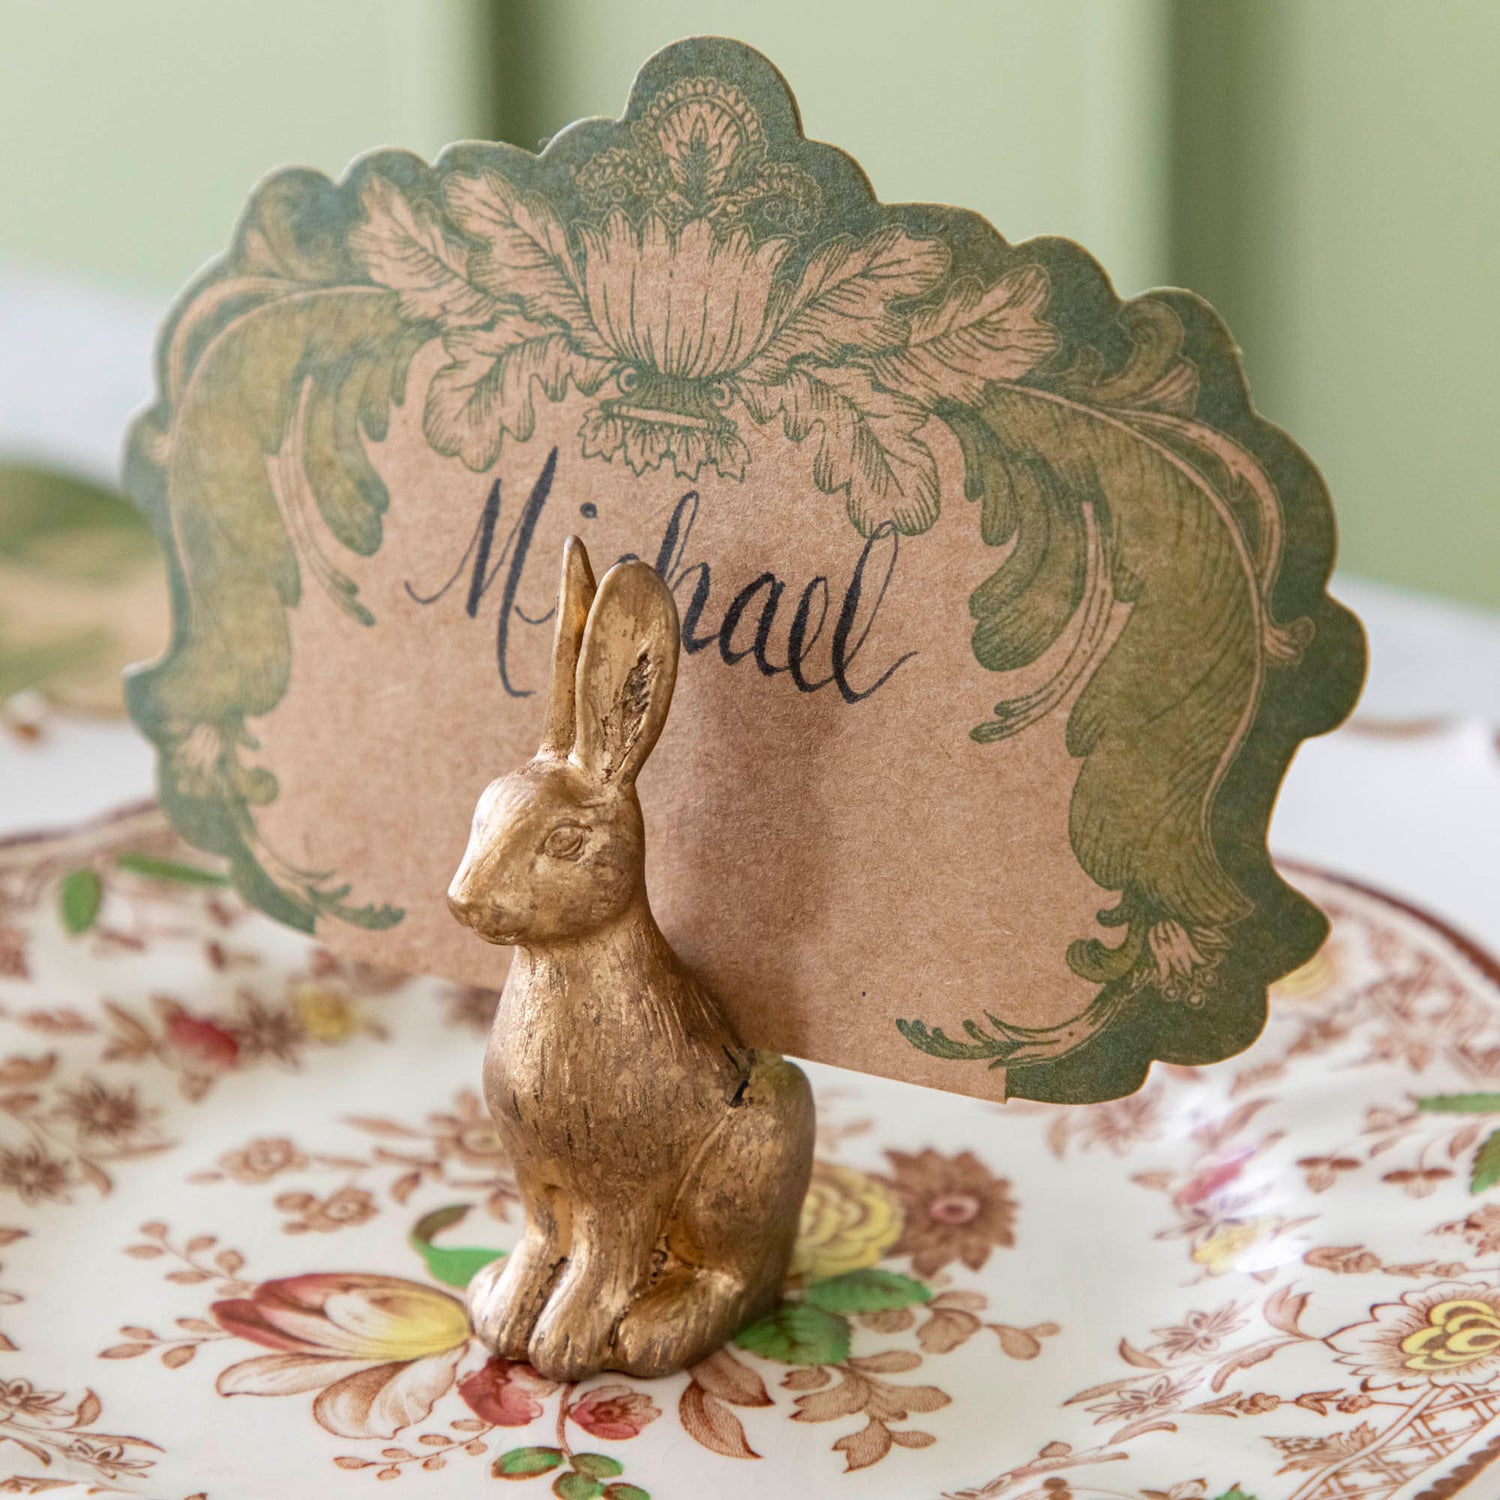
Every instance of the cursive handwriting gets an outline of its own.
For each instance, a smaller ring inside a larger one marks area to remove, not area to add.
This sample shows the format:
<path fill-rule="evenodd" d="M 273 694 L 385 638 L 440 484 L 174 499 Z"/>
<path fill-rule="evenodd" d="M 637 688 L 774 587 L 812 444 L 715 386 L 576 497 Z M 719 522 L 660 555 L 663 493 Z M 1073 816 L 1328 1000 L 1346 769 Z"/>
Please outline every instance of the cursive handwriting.
<path fill-rule="evenodd" d="M 708 560 L 689 561 L 689 551 L 701 501 L 697 490 L 689 490 L 678 499 L 664 530 L 653 564 L 679 600 L 683 651 L 690 656 L 715 649 L 722 664 L 732 667 L 749 660 L 766 677 L 786 676 L 800 693 L 814 693 L 832 686 L 847 705 L 865 701 L 886 684 L 916 652 L 905 652 L 882 670 L 855 672 L 893 579 L 899 558 L 900 538 L 888 522 L 869 533 L 838 600 L 827 576 L 815 575 L 798 592 L 787 616 L 793 586 L 768 568 L 734 591 L 715 624 L 711 617 L 717 576 Z M 425 592 L 407 580 L 405 592 L 419 606 L 437 605 L 467 577 L 464 611 L 476 619 L 495 584 L 501 589 L 495 640 L 496 663 L 503 690 L 511 697 L 529 697 L 535 689 L 517 686 L 512 679 L 510 657 L 513 623 L 533 628 L 546 624 L 553 615 L 527 616 L 517 601 L 530 562 L 537 525 L 551 497 L 559 451 L 554 447 L 496 551 L 496 540 L 505 517 L 503 480 L 494 480 L 461 556 L 440 586 Z"/>

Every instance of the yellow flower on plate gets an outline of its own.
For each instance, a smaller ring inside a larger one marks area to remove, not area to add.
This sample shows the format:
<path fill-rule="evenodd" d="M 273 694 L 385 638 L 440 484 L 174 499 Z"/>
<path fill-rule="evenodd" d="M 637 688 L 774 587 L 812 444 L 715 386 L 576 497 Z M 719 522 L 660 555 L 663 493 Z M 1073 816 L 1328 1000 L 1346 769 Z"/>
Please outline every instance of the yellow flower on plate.
<path fill-rule="evenodd" d="M 313 1414 L 326 1431 L 342 1437 L 390 1437 L 403 1428 L 426 1419 L 436 1402 L 451 1388 L 456 1368 L 471 1342 L 464 1304 L 448 1293 L 400 1278 L 367 1273 L 315 1273 L 261 1283 L 249 1297 L 215 1302 L 211 1313 L 225 1332 L 272 1351 L 227 1367 L 215 1385 L 221 1395 L 277 1396 L 317 1391 Z"/>
<path fill-rule="evenodd" d="M 890 1249 L 901 1235 L 903 1216 L 900 1201 L 887 1186 L 858 1170 L 818 1160 L 814 1165 L 810 1186 L 802 1210 L 798 1237 L 791 1272 L 817 1280 L 875 1265 Z"/>
<path fill-rule="evenodd" d="M 1492 1302 L 1477 1298 L 1455 1298 L 1437 1304 L 1428 1310 L 1428 1323 L 1400 1341 L 1407 1369 L 1427 1373 L 1435 1373 L 1475 1366 L 1493 1359 L 1500 1348 L 1500 1319 Z"/>
<path fill-rule="evenodd" d="M 1367 1391 L 1399 1386 L 1409 1389 L 1450 1385 L 1492 1387 L 1500 1371 L 1500 1288 L 1491 1280 L 1477 1281 L 1444 1281 L 1403 1293 L 1400 1301 L 1372 1306 L 1370 1320 L 1337 1331 L 1326 1340 L 1343 1364 L 1353 1367 Z"/>
<path fill-rule="evenodd" d="M 304 1034 L 313 1041 L 331 1043 L 343 1040 L 358 1028 L 359 1020 L 355 1006 L 347 996 L 339 991 L 308 982 L 297 986 L 293 993 L 293 1005 Z"/>
<path fill-rule="evenodd" d="M 1260 1220 L 1225 1225 L 1195 1247 L 1191 1257 L 1194 1262 L 1204 1266 L 1214 1275 L 1221 1275 L 1235 1269 L 1240 1258 L 1263 1237 L 1265 1226 Z"/>

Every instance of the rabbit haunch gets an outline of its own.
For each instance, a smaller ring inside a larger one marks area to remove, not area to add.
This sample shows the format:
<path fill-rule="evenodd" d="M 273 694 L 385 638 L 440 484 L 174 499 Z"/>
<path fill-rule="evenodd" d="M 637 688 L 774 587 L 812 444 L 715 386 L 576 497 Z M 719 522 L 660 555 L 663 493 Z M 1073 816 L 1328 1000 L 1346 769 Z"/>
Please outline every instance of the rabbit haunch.
<path fill-rule="evenodd" d="M 882 689 L 915 652 L 898 653 L 881 667 L 863 663 L 856 675 L 855 661 L 865 650 L 898 565 L 901 539 L 889 523 L 876 528 L 864 540 L 840 595 L 821 573 L 800 588 L 766 569 L 733 592 L 715 624 L 710 615 L 716 580 L 709 560 L 688 561 L 688 552 L 702 497 L 693 489 L 678 498 L 656 550 L 655 569 L 683 603 L 681 647 L 690 657 L 714 648 L 723 664 L 732 667 L 750 658 L 765 677 L 786 676 L 800 693 L 814 693 L 833 686 L 848 705 L 860 702 Z M 537 627 L 546 621 L 527 614 L 517 602 L 527 575 L 537 526 L 552 494 L 558 454 L 554 447 L 496 555 L 496 535 L 504 514 L 504 484 L 499 478 L 492 482 L 478 521 L 455 567 L 439 587 L 426 593 L 407 580 L 405 594 L 418 605 L 437 605 L 467 574 L 466 613 L 476 619 L 489 591 L 501 581 L 496 641 L 497 664 L 503 688 L 512 697 L 528 697 L 533 689 L 513 682 L 510 646 L 513 627 Z"/>
<path fill-rule="evenodd" d="M 448 895 L 453 914 L 482 937 L 516 949 L 496 1014 L 484 1068 L 485 1101 L 512 1162 L 527 1218 L 521 1242 L 504 1261 L 482 1271 L 468 1289 L 469 1315 L 482 1342 L 501 1357 L 527 1361 L 548 1378 L 576 1381 L 607 1367 L 650 1376 L 693 1365 L 778 1300 L 811 1170 L 813 1111 L 806 1077 L 781 1058 L 744 1049 L 714 999 L 685 971 L 652 917 L 644 881 L 644 828 L 634 780 L 661 732 L 674 688 L 680 634 L 672 594 L 648 565 L 632 560 L 613 567 L 596 590 L 582 544 L 572 537 L 566 544 L 542 747 L 529 763 L 489 785 L 476 807 L 469 843 Z"/>

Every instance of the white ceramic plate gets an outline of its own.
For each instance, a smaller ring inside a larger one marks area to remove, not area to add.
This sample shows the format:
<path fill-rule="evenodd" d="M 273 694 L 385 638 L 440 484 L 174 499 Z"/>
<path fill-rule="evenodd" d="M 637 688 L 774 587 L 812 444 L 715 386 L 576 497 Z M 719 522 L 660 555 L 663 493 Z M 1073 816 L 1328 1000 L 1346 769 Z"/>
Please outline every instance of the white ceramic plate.
<path fill-rule="evenodd" d="M 538 1500 L 681 1500 L 695 1496 L 1001 1497 L 1011 1500 L 1412 1500 L 1499 1492 L 1500 1384 L 1500 977 L 1493 962 L 1426 915 L 1324 874 L 1290 873 L 1333 917 L 1334 936 L 1319 958 L 1277 990 L 1268 1032 L 1250 1052 L 1213 1070 L 1157 1069 L 1140 1095 L 1087 1109 L 992 1105 L 818 1068 L 820 1161 L 788 1308 L 688 1377 L 553 1388 L 523 1367 L 488 1366 L 467 1337 L 455 1284 L 517 1235 L 515 1193 L 475 1090 L 489 1002 L 482 992 L 351 968 L 191 876 L 198 863 L 144 810 L 62 835 L 9 843 L 0 862 L 0 1492 L 255 1500 L 395 1494 L 472 1496 L 507 1478 Z"/>

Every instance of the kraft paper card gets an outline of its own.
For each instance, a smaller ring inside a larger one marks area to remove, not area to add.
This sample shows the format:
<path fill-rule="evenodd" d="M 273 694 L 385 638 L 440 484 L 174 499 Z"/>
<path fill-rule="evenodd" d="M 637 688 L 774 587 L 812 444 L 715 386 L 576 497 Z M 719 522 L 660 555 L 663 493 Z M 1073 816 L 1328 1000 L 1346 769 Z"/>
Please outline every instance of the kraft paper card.
<path fill-rule="evenodd" d="M 630 554 L 653 562 L 676 593 L 684 652 L 670 724 L 642 779 L 652 900 L 668 938 L 723 999 L 747 1043 L 976 1095 L 1087 1102 L 1134 1091 L 1153 1060 L 1207 1064 L 1247 1047 L 1264 1025 L 1267 985 L 1308 959 L 1327 932 L 1322 914 L 1274 873 L 1264 842 L 1274 794 L 1298 742 L 1341 721 L 1364 670 L 1358 623 L 1326 594 L 1334 530 L 1325 487 L 1305 454 L 1252 410 L 1230 336 L 1206 302 L 1179 290 L 1120 300 L 1087 252 L 1059 238 L 1010 245 L 981 217 L 951 206 L 880 203 L 849 156 L 803 137 L 788 87 L 764 57 L 731 40 L 677 43 L 646 63 L 622 119 L 575 123 L 537 156 L 503 145 L 460 143 L 431 166 L 400 150 L 364 156 L 338 184 L 305 169 L 273 174 L 253 195 L 229 252 L 186 291 L 160 337 L 157 402 L 133 430 L 126 479 L 167 548 L 173 608 L 171 647 L 129 682 L 131 713 L 158 747 L 162 805 L 192 844 L 227 858 L 235 887 L 264 911 L 358 957 L 498 988 L 509 958 L 454 923 L 443 900 L 480 790 L 536 750 L 543 715 L 560 547 L 577 532 L 599 568 Z"/>

